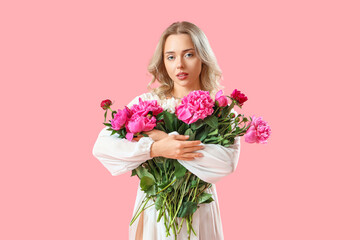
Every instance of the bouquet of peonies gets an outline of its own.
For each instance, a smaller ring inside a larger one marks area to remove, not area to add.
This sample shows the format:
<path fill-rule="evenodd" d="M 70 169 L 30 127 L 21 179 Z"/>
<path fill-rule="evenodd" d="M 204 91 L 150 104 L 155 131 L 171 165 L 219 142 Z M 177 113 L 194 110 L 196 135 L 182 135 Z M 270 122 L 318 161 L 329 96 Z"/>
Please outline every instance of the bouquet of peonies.
<path fill-rule="evenodd" d="M 235 89 L 230 96 L 225 96 L 221 90 L 215 95 L 215 101 L 210 97 L 209 92 L 198 90 L 190 93 L 182 99 L 181 104 L 177 106 L 174 114 L 163 110 L 156 100 L 144 101 L 140 98 L 138 104 L 134 104 L 130 109 L 126 106 L 123 110 L 113 111 L 110 107 L 113 103 L 109 100 L 102 101 L 101 106 L 105 111 L 105 125 L 110 127 L 106 130 L 112 131 L 112 135 L 117 133 L 120 138 L 125 138 L 131 141 L 135 137 L 141 135 L 148 136 L 144 132 L 156 129 L 169 133 L 175 131 L 182 135 L 188 135 L 190 140 L 199 140 L 204 143 L 218 144 L 227 147 L 234 143 L 235 137 L 245 135 L 245 141 L 249 143 L 267 143 L 271 130 L 267 123 L 263 121 L 261 117 L 250 116 L 250 120 L 241 114 L 237 114 L 233 109 L 236 104 L 240 109 L 247 98 L 243 93 Z M 171 230 L 176 239 L 185 220 L 187 226 L 188 238 L 189 240 L 192 232 L 196 235 L 192 225 L 192 217 L 201 204 L 206 204 L 213 201 L 212 195 L 204 191 L 212 185 L 203 181 L 184 167 L 175 159 L 170 159 L 162 157 L 156 157 L 148 160 L 132 171 L 132 176 L 138 176 L 140 180 L 140 188 L 147 194 L 131 221 L 131 226 L 143 210 L 149 207 L 147 204 L 151 198 L 158 213 L 158 222 L 163 218 L 168 237 Z M 106 124 L 106 119 L 108 108 L 112 113 L 112 119 Z M 182 219 L 178 223 L 178 218 Z M 230 104 L 227 103 L 230 98 Z"/>

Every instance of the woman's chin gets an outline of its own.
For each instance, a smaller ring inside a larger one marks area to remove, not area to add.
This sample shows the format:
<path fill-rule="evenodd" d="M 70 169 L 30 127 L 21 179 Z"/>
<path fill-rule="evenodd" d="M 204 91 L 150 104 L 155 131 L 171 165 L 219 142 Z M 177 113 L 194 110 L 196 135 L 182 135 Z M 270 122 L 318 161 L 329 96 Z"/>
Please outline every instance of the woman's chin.
<path fill-rule="evenodd" d="M 187 79 L 182 80 L 176 79 L 178 80 L 174 81 L 175 85 L 176 87 L 176 85 L 182 87 L 189 88 L 193 88 L 194 85 L 198 85 L 195 83 L 194 82 L 194 81 Z"/>

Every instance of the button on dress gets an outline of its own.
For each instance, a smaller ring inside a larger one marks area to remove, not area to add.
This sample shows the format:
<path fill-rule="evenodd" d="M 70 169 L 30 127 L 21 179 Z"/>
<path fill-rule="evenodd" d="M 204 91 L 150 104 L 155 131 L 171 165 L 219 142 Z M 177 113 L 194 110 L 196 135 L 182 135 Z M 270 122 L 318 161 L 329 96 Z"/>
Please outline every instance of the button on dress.
<path fill-rule="evenodd" d="M 203 154 L 203 157 L 198 157 L 191 161 L 178 160 L 184 167 L 204 181 L 212 183 L 212 187 L 205 191 L 212 194 L 214 201 L 208 204 L 200 204 L 200 206 L 194 214 L 192 225 L 197 235 L 191 234 L 191 240 L 220 240 L 224 239 L 219 205 L 217 196 L 215 183 L 224 177 L 235 171 L 238 161 L 240 153 L 240 137 L 236 137 L 234 144 L 228 147 L 224 147 L 217 144 L 206 144 L 200 143 L 206 148 L 196 151 Z M 150 149 L 151 145 L 154 141 L 149 137 L 142 137 L 138 142 L 125 139 L 121 139 L 114 135 L 110 136 L 111 132 L 107 131 L 105 126 L 100 132 L 93 148 L 93 154 L 113 176 L 120 175 L 136 168 L 150 158 Z M 166 237 L 166 232 L 163 220 L 157 222 L 157 213 L 154 205 L 145 210 L 129 228 L 129 240 L 175 240 L 173 235 Z M 181 101 L 174 98 L 166 99 L 161 99 L 154 93 L 144 93 L 131 101 L 127 106 L 130 108 L 133 104 L 137 104 L 140 98 L 143 100 L 157 100 L 164 110 L 171 112 L 175 112 L 175 108 Z M 139 183 L 133 212 L 133 216 L 139 207 L 146 194 L 141 190 Z M 183 224 L 182 228 L 177 237 L 178 240 L 187 240 L 188 237 L 186 224 Z M 149 206 L 155 203 L 151 200 L 146 204 Z M 176 131 L 169 134 L 178 134 Z M 180 217 L 177 222 L 180 223 Z"/>

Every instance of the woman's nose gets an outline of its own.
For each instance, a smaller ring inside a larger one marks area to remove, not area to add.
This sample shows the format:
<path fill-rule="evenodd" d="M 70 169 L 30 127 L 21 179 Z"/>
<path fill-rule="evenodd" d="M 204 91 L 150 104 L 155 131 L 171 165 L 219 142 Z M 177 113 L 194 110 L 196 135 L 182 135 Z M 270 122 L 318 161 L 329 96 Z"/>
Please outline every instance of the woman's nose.
<path fill-rule="evenodd" d="M 183 59 L 181 57 L 177 58 L 179 59 L 177 63 L 177 68 L 183 68 Z"/>

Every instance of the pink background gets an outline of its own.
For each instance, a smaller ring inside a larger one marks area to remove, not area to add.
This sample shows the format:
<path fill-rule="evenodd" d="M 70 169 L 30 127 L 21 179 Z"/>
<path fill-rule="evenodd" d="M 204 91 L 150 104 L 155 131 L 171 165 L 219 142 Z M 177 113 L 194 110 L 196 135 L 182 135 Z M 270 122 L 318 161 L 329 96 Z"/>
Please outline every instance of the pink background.
<path fill-rule="evenodd" d="M 220 181 L 217 186 L 225 239 L 247 240 L 360 239 L 359 152 L 359 93 L 360 67 L 359 1 L 222 1 L 215 3 L 207 1 L 137 1 L 131 2 L 109 1 L 35 1 L 1 1 L 0 6 L 0 48 L 1 110 L 0 239 L 33 239 L 44 240 L 77 239 L 112 240 L 127 239 L 129 223 L 133 209 L 138 181 L 128 173 L 114 178 L 90 152 L 102 126 L 103 112 L 99 106 L 101 100 L 109 98 L 115 101 L 115 108 L 121 108 L 136 96 L 146 91 L 150 76 L 147 72 L 147 65 L 163 30 L 175 21 L 184 20 L 195 23 L 205 32 L 216 55 L 224 77 L 225 92 L 229 94 L 236 87 L 250 97 L 243 109 L 244 114 L 261 115 L 271 125 L 273 133 L 268 145 L 249 145 L 242 140 L 242 150 L 236 172 Z"/>

